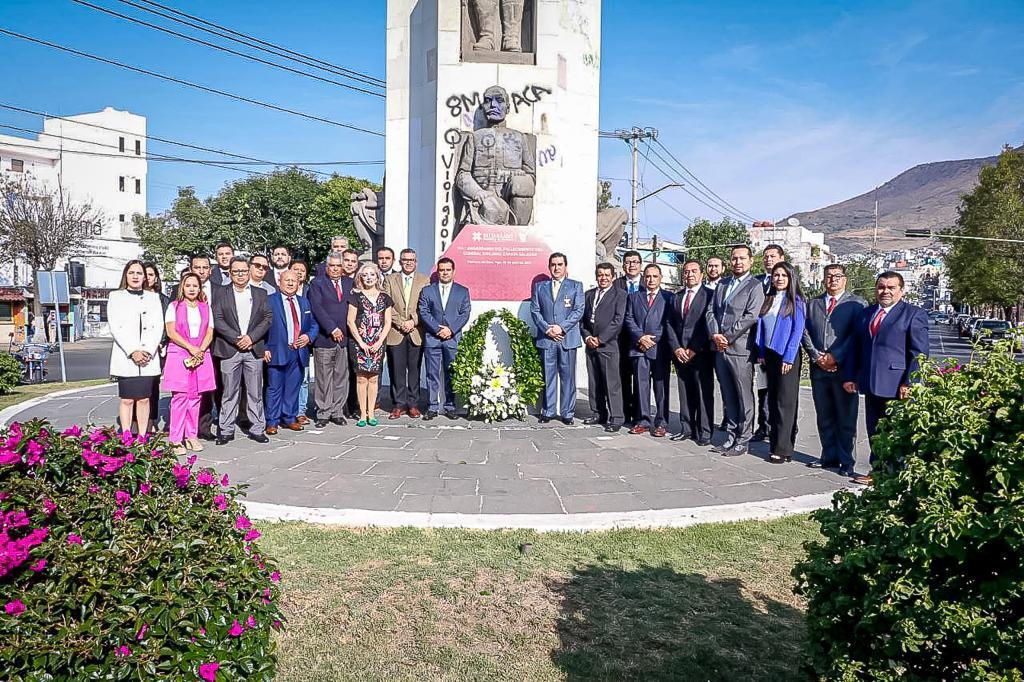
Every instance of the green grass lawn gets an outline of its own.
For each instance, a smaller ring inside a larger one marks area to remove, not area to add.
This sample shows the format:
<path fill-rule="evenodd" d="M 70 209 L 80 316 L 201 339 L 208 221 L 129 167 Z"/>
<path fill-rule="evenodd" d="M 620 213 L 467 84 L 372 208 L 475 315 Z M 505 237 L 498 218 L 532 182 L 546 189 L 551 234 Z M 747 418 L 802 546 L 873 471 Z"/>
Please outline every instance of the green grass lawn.
<path fill-rule="evenodd" d="M 673 530 L 628 530 L 582 533 L 394 529 L 346 530 L 296 523 L 265 525 L 261 546 L 280 561 L 288 626 L 278 637 L 281 681 L 352 680 L 806 680 L 800 669 L 805 633 L 802 602 L 793 593 L 789 571 L 802 553 L 801 542 L 819 537 L 816 524 L 803 515 L 775 521 L 709 525 Z M 533 542 L 532 552 L 523 557 L 518 545 Z"/>
<path fill-rule="evenodd" d="M 89 387 L 109 383 L 109 379 L 96 379 L 61 383 L 51 383 L 20 385 L 11 393 L 0 395 L 0 410 L 25 401 L 51 393 L 66 390 Z"/>

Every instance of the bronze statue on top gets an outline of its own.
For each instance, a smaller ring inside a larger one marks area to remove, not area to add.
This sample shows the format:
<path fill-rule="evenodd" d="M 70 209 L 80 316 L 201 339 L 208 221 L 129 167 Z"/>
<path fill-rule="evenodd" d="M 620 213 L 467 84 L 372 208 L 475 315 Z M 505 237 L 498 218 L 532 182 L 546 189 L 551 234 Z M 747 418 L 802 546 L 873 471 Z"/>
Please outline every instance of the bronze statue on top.
<path fill-rule="evenodd" d="M 507 91 L 499 86 L 491 86 L 484 92 L 482 106 L 486 126 L 471 133 L 465 133 L 455 183 L 458 193 L 465 203 L 465 209 L 460 217 L 460 226 L 468 223 L 498 225 L 529 225 L 532 220 L 536 180 L 536 139 L 534 135 L 508 128 L 505 123 L 510 103 Z"/>

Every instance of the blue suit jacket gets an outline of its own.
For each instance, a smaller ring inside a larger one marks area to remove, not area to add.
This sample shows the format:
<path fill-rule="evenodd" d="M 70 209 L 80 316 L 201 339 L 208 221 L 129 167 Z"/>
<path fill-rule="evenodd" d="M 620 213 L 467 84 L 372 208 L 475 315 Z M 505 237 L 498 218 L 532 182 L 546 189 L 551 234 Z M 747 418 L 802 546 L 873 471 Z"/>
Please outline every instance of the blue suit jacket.
<path fill-rule="evenodd" d="M 538 349 L 560 347 L 566 349 L 578 348 L 582 346 L 580 326 L 585 306 L 584 292 L 581 282 L 565 278 L 560 288 L 557 302 L 552 298 L 552 280 L 537 282 L 533 287 L 530 305 L 531 316 L 537 332 L 536 343 Z M 566 334 L 560 343 L 552 339 L 545 334 L 547 327 L 553 324 L 559 325 Z"/>
<path fill-rule="evenodd" d="M 806 304 L 802 298 L 797 297 L 793 315 L 783 316 L 786 306 L 785 302 L 776 321 L 770 340 L 765 338 L 766 329 L 764 316 L 759 316 L 757 325 L 756 340 L 759 358 L 764 358 L 766 350 L 770 349 L 781 356 L 784 363 L 793 364 L 798 354 L 806 323 Z"/>
<path fill-rule="evenodd" d="M 447 307 L 442 306 L 439 284 L 435 282 L 422 289 L 417 307 L 419 316 L 424 328 L 424 347 L 429 348 L 445 347 L 456 348 L 460 339 L 462 330 L 469 320 L 471 308 L 470 292 L 467 288 L 455 282 L 451 284 Z M 448 326 L 454 335 L 449 339 L 444 341 L 437 336 L 440 326 Z"/>
<path fill-rule="evenodd" d="M 671 352 L 667 330 L 672 317 L 673 294 L 661 289 L 649 310 L 647 303 L 648 293 L 645 289 L 628 295 L 626 310 L 625 326 L 630 338 L 629 357 L 639 357 L 644 356 L 650 359 L 656 359 L 660 354 L 667 357 Z M 651 335 L 658 342 L 646 352 L 641 351 L 638 346 L 639 339 L 645 335 Z"/>
<path fill-rule="evenodd" d="M 320 348 L 330 348 L 340 345 L 344 346 L 348 337 L 348 317 L 349 299 L 353 282 L 350 278 L 342 277 L 340 281 L 342 292 L 342 300 L 338 301 L 337 293 L 329 278 L 325 276 L 315 278 L 307 287 L 306 294 L 314 316 L 318 325 L 318 333 L 314 339 L 314 346 Z M 343 338 L 340 343 L 334 341 L 330 333 L 336 328 L 342 332 Z"/>
<path fill-rule="evenodd" d="M 901 300 L 890 311 L 881 323 L 876 337 L 872 338 L 869 329 L 871 321 L 879 309 L 877 304 L 866 307 L 862 312 L 855 326 L 853 346 L 849 361 L 840 367 L 844 380 L 856 382 L 860 392 L 887 398 L 896 398 L 900 385 L 910 385 L 910 375 L 918 370 L 918 355 L 929 355 L 929 323 L 925 310 Z"/>
<path fill-rule="evenodd" d="M 286 316 L 292 314 L 286 306 L 285 297 L 279 292 L 269 296 L 268 301 L 272 314 L 272 320 L 266 343 L 266 350 L 271 351 L 271 359 L 270 364 L 276 366 L 286 365 L 292 357 L 298 357 L 300 364 L 304 367 L 308 366 L 311 344 L 299 349 L 290 348 L 291 339 L 288 334 Z M 316 339 L 319 327 L 308 301 L 304 296 L 296 295 L 295 298 L 298 310 L 300 325 L 300 334 L 306 334 L 311 342 Z"/>

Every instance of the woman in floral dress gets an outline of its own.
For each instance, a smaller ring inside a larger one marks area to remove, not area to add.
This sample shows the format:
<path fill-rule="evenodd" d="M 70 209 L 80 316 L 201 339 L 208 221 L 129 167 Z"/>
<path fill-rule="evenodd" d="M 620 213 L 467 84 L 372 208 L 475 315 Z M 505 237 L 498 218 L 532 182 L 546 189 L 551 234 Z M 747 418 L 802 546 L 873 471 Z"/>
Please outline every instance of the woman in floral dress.
<path fill-rule="evenodd" d="M 366 263 L 357 270 L 348 317 L 348 324 L 351 336 L 357 346 L 356 361 L 356 392 L 360 410 L 360 418 L 356 426 L 376 426 L 378 422 L 373 413 L 378 391 L 378 377 L 382 368 L 387 331 L 391 325 L 392 299 L 379 289 L 380 281 L 378 267 L 372 263 Z"/>

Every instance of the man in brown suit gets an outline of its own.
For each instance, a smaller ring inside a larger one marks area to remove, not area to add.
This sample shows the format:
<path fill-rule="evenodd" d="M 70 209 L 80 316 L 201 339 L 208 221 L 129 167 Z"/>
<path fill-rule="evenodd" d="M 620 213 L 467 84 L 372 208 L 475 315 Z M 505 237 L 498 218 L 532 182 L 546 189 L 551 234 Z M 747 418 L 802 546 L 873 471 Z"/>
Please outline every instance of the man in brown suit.
<path fill-rule="evenodd" d="M 387 276 L 382 289 L 393 301 L 391 321 L 392 325 L 386 340 L 388 361 L 391 380 L 391 395 L 393 408 L 388 419 L 397 419 L 405 414 L 417 419 L 421 414 L 417 406 L 420 396 L 420 374 L 423 338 L 419 327 L 420 322 L 417 307 L 421 291 L 429 284 L 429 277 L 417 271 L 417 255 L 413 249 L 403 249 L 400 253 L 400 271 Z"/>

